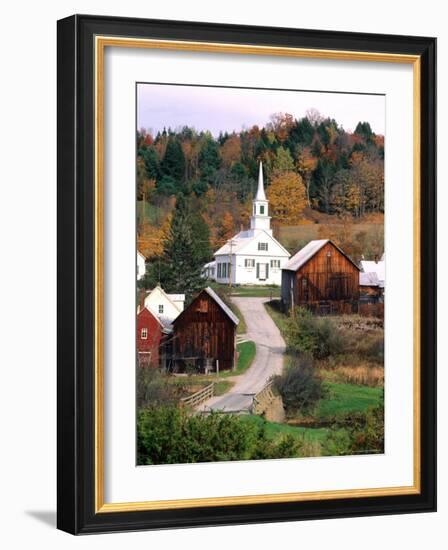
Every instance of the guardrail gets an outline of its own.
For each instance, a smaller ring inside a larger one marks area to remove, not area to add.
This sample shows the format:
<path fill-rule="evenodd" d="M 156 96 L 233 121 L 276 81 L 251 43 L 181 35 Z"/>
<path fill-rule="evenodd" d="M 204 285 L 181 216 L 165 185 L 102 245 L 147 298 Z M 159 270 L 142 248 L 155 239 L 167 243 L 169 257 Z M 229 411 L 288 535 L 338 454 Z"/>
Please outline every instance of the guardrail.
<path fill-rule="evenodd" d="M 266 407 L 270 405 L 275 397 L 272 389 L 273 381 L 269 381 L 253 398 L 252 407 L 252 414 L 261 414 L 265 411 Z"/>
<path fill-rule="evenodd" d="M 214 381 L 212 383 L 195 393 L 190 396 L 180 399 L 180 407 L 195 407 L 199 405 L 210 398 L 214 396 Z"/>

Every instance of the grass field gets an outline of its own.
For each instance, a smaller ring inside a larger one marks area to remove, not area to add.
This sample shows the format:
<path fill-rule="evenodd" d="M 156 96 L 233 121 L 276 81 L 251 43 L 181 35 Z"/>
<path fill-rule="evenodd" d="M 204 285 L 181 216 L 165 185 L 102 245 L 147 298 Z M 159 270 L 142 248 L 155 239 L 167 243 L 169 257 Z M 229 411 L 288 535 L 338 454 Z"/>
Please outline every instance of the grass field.
<path fill-rule="evenodd" d="M 248 297 L 270 297 L 271 299 L 280 297 L 280 287 L 276 286 L 262 286 L 252 285 L 250 286 L 238 286 L 232 287 L 231 291 L 231 295 L 235 296 Z"/>
<path fill-rule="evenodd" d="M 307 428 L 290 426 L 286 424 L 271 422 L 264 420 L 262 417 L 254 415 L 249 415 L 240 417 L 245 421 L 255 424 L 261 428 L 264 424 L 268 438 L 275 439 L 283 435 L 287 435 L 289 434 L 298 437 L 303 437 L 311 441 L 323 442 L 328 436 L 331 430 L 327 428 Z"/>
<path fill-rule="evenodd" d="M 370 407 L 379 406 L 383 393 L 381 388 L 374 388 L 366 386 L 350 384 L 326 383 L 328 391 L 328 395 L 320 401 L 317 407 L 315 415 L 318 420 L 322 421 L 329 420 L 338 415 L 354 412 L 364 412 Z"/>
<path fill-rule="evenodd" d="M 277 238 L 283 245 L 288 244 L 288 241 L 296 240 L 305 242 L 305 244 L 311 240 L 322 238 L 324 238 L 319 236 L 325 233 L 327 229 L 332 232 L 342 227 L 342 224 L 335 223 L 331 224 L 319 223 L 319 224 L 312 223 L 308 224 L 305 224 L 293 226 L 280 226 L 277 230 Z M 353 237 L 357 233 L 364 232 L 368 235 L 377 231 L 383 225 L 378 223 L 361 222 L 351 224 Z"/>

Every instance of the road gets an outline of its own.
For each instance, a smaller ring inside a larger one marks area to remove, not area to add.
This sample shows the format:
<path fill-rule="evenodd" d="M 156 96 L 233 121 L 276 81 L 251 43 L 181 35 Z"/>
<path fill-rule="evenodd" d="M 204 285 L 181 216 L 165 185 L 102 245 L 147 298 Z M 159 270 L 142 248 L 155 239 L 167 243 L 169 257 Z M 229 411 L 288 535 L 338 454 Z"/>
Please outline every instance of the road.
<path fill-rule="evenodd" d="M 283 357 L 285 350 L 285 343 L 277 327 L 267 312 L 263 304 L 269 300 L 268 298 L 252 297 L 232 297 L 232 301 L 237 305 L 245 319 L 247 329 L 246 338 L 255 342 L 256 346 L 256 354 L 251 366 L 243 375 L 239 376 L 235 385 L 225 395 L 214 397 L 201 405 L 200 410 L 221 410 L 227 412 L 237 412 L 249 409 L 252 403 L 253 395 L 259 392 L 265 385 L 272 375 L 281 373 L 283 366 Z"/>

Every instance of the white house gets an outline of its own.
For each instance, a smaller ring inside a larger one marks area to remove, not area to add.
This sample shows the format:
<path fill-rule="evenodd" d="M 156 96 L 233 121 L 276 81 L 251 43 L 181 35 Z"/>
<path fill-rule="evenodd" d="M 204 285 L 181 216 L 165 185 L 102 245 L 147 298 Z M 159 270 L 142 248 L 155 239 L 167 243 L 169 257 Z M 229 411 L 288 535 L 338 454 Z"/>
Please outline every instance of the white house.
<path fill-rule="evenodd" d="M 146 272 L 146 259 L 141 252 L 137 250 L 137 280 L 139 280 L 143 278 Z"/>
<path fill-rule="evenodd" d="M 377 282 L 377 286 L 381 288 L 385 288 L 385 258 L 384 253 L 380 261 L 371 261 L 361 260 L 360 264 L 361 268 L 364 273 L 364 279 L 365 281 L 369 276 L 372 280 L 374 276 Z M 376 275 L 370 275 L 374 273 Z"/>
<path fill-rule="evenodd" d="M 144 302 L 144 306 L 154 314 L 161 321 L 164 326 L 170 325 L 174 320 L 184 309 L 185 294 L 167 294 L 159 285 L 147 293 Z"/>
<path fill-rule="evenodd" d="M 205 264 L 203 268 L 202 273 L 203 278 L 211 280 L 216 280 L 216 261 L 212 261 L 206 264 Z"/>
<path fill-rule="evenodd" d="M 218 282 L 235 284 L 280 285 L 282 269 L 289 259 L 290 255 L 286 249 L 273 237 L 268 212 L 268 201 L 265 195 L 263 177 L 262 163 L 260 163 L 259 170 L 258 190 L 253 203 L 253 209 L 250 221 L 250 229 L 240 232 L 231 239 L 214 254 L 216 263 L 214 279 Z"/>

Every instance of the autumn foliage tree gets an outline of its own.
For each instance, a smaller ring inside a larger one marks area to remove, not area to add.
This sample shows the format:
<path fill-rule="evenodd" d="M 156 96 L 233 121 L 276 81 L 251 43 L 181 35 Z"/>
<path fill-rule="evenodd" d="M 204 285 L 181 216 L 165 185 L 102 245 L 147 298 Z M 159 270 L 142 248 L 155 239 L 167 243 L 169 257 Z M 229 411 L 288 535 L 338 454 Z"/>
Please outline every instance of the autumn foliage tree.
<path fill-rule="evenodd" d="M 306 199 L 305 188 L 301 176 L 295 172 L 291 171 L 287 171 L 274 176 L 268 189 L 268 198 L 270 202 L 270 207 L 274 222 L 283 225 L 295 225 L 300 222 L 301 215 L 306 205 Z"/>

